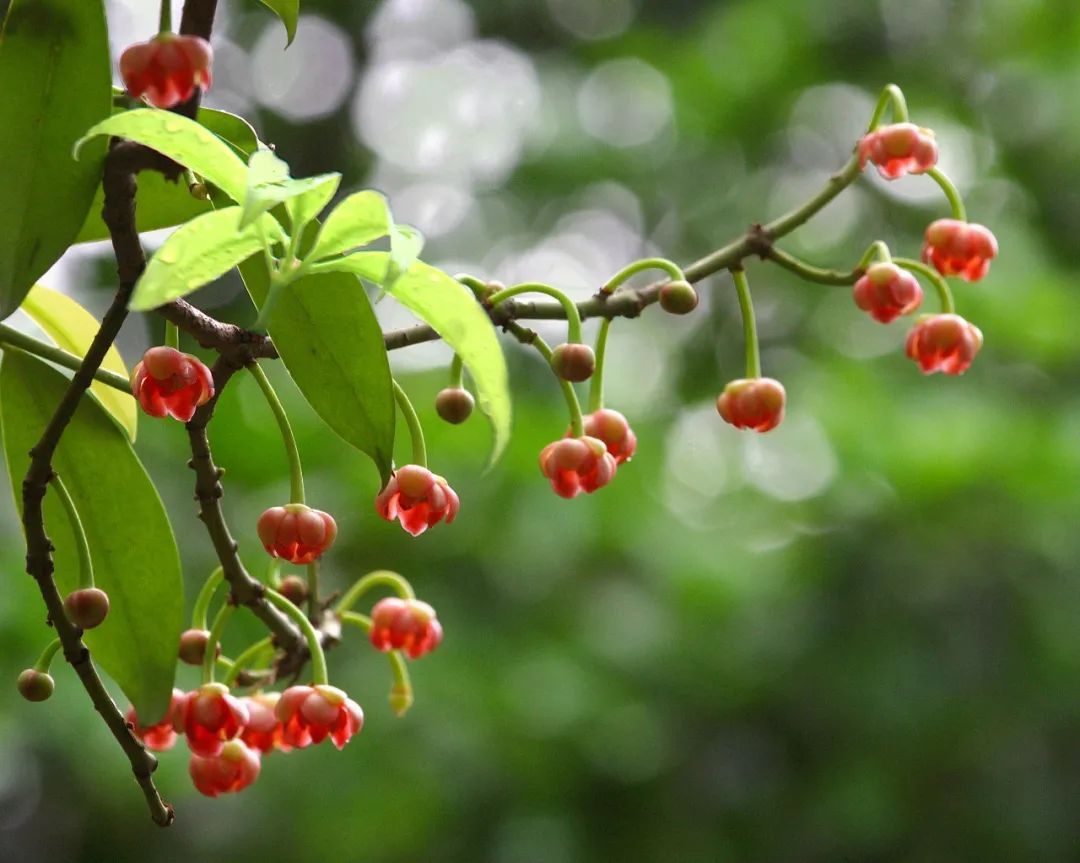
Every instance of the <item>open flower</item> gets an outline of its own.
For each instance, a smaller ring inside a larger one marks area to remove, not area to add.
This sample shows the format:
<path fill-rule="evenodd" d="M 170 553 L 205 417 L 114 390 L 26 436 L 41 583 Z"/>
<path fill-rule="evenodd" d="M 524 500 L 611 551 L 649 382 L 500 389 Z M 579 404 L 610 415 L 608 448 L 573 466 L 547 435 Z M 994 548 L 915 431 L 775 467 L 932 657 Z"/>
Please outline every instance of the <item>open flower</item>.
<path fill-rule="evenodd" d="M 264 754 L 274 750 L 288 751 L 291 747 L 284 742 L 282 726 L 276 715 L 275 710 L 280 698 L 280 692 L 260 692 L 240 699 L 247 709 L 249 718 L 239 737 L 247 746 Z"/>
<path fill-rule="evenodd" d="M 197 358 L 168 347 L 158 346 L 148 350 L 133 370 L 131 380 L 133 394 L 148 415 L 158 418 L 170 416 L 183 422 L 189 422 L 198 407 L 207 402 L 214 394 L 213 378 L 209 369 Z"/>
<path fill-rule="evenodd" d="M 398 520 L 404 529 L 414 536 L 418 536 L 439 522 L 452 523 L 460 508 L 459 498 L 444 478 L 419 465 L 406 465 L 397 470 L 374 502 L 379 515 L 388 521 Z"/>
<path fill-rule="evenodd" d="M 126 714 L 126 721 L 131 724 L 132 731 L 144 744 L 148 749 L 156 751 L 166 751 L 173 747 L 177 738 L 177 732 L 173 725 L 176 713 L 184 697 L 184 693 L 174 687 L 169 708 L 162 720 L 152 726 L 144 727 L 140 725 L 134 706 L 130 707 Z"/>
<path fill-rule="evenodd" d="M 963 374 L 970 366 L 983 343 L 983 337 L 979 328 L 954 313 L 922 316 L 908 335 L 906 343 L 906 354 L 918 363 L 924 374 L 939 372 L 951 375 Z"/>
<path fill-rule="evenodd" d="M 784 387 L 776 380 L 769 378 L 736 379 L 728 383 L 717 401 L 717 410 L 724 420 L 737 428 L 765 432 L 770 431 L 778 425 L 783 418 L 786 398 Z"/>
<path fill-rule="evenodd" d="M 237 737 L 248 721 L 249 715 L 246 706 L 229 693 L 228 687 L 220 683 L 208 683 L 183 695 L 174 712 L 173 724 L 177 731 L 186 734 L 189 747 L 195 754 L 206 757 L 213 757 L 220 753 L 225 742 Z"/>
<path fill-rule="evenodd" d="M 371 642 L 378 650 L 387 651 L 397 649 L 404 650 L 410 658 L 415 659 L 435 649 L 442 641 L 443 631 L 432 606 L 419 600 L 390 597 L 379 601 L 372 610 Z"/>
<path fill-rule="evenodd" d="M 923 298 L 923 292 L 916 278 L 910 273 L 891 263 L 884 262 L 871 265 L 865 273 L 854 285 L 853 294 L 856 305 L 870 315 L 874 319 L 886 325 L 900 316 L 911 312 L 918 308 Z"/>
<path fill-rule="evenodd" d="M 969 282 L 977 281 L 986 276 L 992 259 L 998 255 L 998 244 L 992 232 L 984 226 L 953 219 L 938 219 L 926 228 L 922 253 L 923 262 L 934 266 L 944 276 L 957 276 Z"/>
<path fill-rule="evenodd" d="M 261 769 L 261 758 L 258 752 L 249 748 L 239 740 L 230 740 L 222 745 L 220 752 L 214 756 L 192 755 L 189 764 L 189 773 L 197 790 L 206 796 L 215 797 L 223 793 L 237 792 L 252 784 L 257 778 Z"/>
<path fill-rule="evenodd" d="M 577 438 L 567 437 L 549 444 L 541 451 L 539 458 L 541 470 L 549 480 L 555 492 L 562 497 L 572 499 L 582 492 L 591 493 L 610 482 L 616 472 L 616 458 L 610 454 L 603 440 L 586 435 Z"/>
<path fill-rule="evenodd" d="M 128 93 L 135 98 L 144 97 L 157 108 L 170 108 L 191 98 L 198 86 L 208 90 L 212 83 L 212 70 L 213 52 L 209 43 L 198 36 L 179 36 L 169 33 L 164 33 L 146 42 L 133 44 L 122 52 L 119 64 L 120 72 Z"/>
<path fill-rule="evenodd" d="M 271 507 L 262 513 L 256 527 L 259 538 L 267 552 L 273 557 L 283 559 L 298 565 L 308 564 L 319 558 L 333 544 L 337 534 L 337 526 L 333 517 L 326 513 L 297 503 L 291 503 L 284 506 Z"/>
<path fill-rule="evenodd" d="M 275 708 L 275 713 L 282 726 L 282 738 L 287 745 L 300 748 L 319 743 L 329 737 L 338 749 L 342 749 L 351 737 L 360 731 L 363 725 L 364 715 L 359 705 L 348 697 L 344 691 L 328 685 L 302 686 L 289 687 L 282 694 Z"/>
<path fill-rule="evenodd" d="M 630 460 L 636 451 L 637 438 L 624 415 L 617 411 L 604 408 L 583 416 L 585 435 L 601 440 L 606 446 L 607 450 L 614 458 L 617 465 Z"/>
<path fill-rule="evenodd" d="M 905 175 L 925 173 L 936 165 L 938 158 L 938 148 L 932 131 L 906 122 L 880 127 L 864 136 L 859 142 L 858 151 L 861 167 L 865 167 L 868 161 L 876 165 L 881 176 L 887 179 L 896 179 Z"/>

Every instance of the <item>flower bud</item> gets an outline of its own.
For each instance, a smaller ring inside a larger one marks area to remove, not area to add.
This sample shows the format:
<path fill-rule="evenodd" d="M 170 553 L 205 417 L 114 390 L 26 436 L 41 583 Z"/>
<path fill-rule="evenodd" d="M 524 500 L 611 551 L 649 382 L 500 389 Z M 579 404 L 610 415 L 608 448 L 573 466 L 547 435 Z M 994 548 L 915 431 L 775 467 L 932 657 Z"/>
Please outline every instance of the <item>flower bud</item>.
<path fill-rule="evenodd" d="M 55 687 L 54 679 L 48 673 L 29 668 L 20 673 L 17 680 L 17 689 L 24 699 L 33 702 L 41 702 L 46 700 L 53 694 Z"/>
<path fill-rule="evenodd" d="M 552 351 L 551 366 L 557 375 L 564 380 L 572 382 L 580 382 L 590 379 L 595 369 L 595 356 L 592 348 L 587 345 L 579 343 L 565 343 L 558 346 Z"/>
<path fill-rule="evenodd" d="M 306 602 L 309 594 L 308 584 L 304 579 L 296 575 L 290 575 L 283 578 L 277 589 L 279 593 L 295 605 L 300 606 Z"/>
<path fill-rule="evenodd" d="M 179 659 L 184 663 L 195 666 L 203 665 L 210 634 L 209 631 L 191 628 L 181 633 L 178 652 Z M 216 655 L 220 655 L 220 645 L 216 645 Z"/>
<path fill-rule="evenodd" d="M 109 610 L 109 599 L 105 592 L 97 588 L 85 588 L 74 591 L 66 597 L 63 603 L 66 615 L 72 623 L 86 630 L 99 626 L 105 619 Z"/>
<path fill-rule="evenodd" d="M 691 312 L 697 307 L 699 300 L 697 292 L 689 282 L 684 280 L 677 280 L 666 283 L 661 287 L 659 295 L 659 304 L 668 314 L 683 315 Z"/>
<path fill-rule="evenodd" d="M 437 413 L 443 420 L 451 424 L 460 424 L 466 421 L 473 411 L 475 404 L 474 398 L 467 390 L 458 387 L 444 388 L 438 393 L 435 403 Z"/>

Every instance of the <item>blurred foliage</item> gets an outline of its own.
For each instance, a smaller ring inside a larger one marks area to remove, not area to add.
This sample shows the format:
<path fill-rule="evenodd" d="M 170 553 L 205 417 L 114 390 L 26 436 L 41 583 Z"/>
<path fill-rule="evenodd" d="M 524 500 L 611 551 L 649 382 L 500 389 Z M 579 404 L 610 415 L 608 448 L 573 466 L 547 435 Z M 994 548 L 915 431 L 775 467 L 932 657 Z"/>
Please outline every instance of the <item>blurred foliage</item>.
<path fill-rule="evenodd" d="M 58 694 L 46 706 L 23 703 L 10 686 L 0 713 L 0 861 L 322 860 L 425 861 L 1071 861 L 1080 857 L 1080 625 L 1080 420 L 1076 227 L 1080 224 L 1079 9 L 1069 0 L 997 0 L 672 2 L 473 0 L 476 33 L 525 51 L 537 70 L 548 137 L 504 177 L 472 189 L 471 217 L 429 243 L 433 263 L 486 262 L 493 249 L 529 250 L 575 211 L 639 211 L 636 247 L 618 253 L 615 266 L 651 249 L 688 262 L 808 194 L 844 159 L 880 86 L 892 80 L 905 87 L 915 121 L 934 126 L 974 219 L 994 227 L 1003 252 L 986 282 L 957 288 L 960 311 L 983 328 L 987 346 L 963 379 L 923 378 L 901 352 L 904 324 L 882 328 L 858 314 L 846 290 L 802 284 L 767 264 L 751 264 L 768 372 L 787 384 L 791 415 L 775 434 L 750 440 L 722 426 L 711 404 L 724 381 L 741 373 L 740 329 L 729 281 L 710 279 L 700 311 L 686 320 L 650 314 L 614 328 L 608 396 L 635 424 L 641 454 L 601 493 L 569 503 L 554 497 L 536 468 L 536 452 L 565 428 L 558 391 L 535 358 L 508 344 L 516 395 L 515 437 L 502 464 L 483 473 L 488 433 L 479 417 L 456 429 L 439 424 L 431 406 L 445 369 L 404 376 L 428 426 L 433 468 L 450 479 L 464 501 L 459 521 L 415 540 L 374 516 L 375 470 L 324 429 L 275 369 L 296 418 L 314 505 L 336 513 L 342 532 L 325 577 L 336 589 L 376 566 L 400 569 L 438 609 L 448 635 L 438 653 L 412 666 L 418 703 L 404 721 L 390 716 L 386 663 L 357 639 L 332 652 L 332 673 L 368 710 L 366 730 L 340 754 L 328 747 L 266 759 L 258 784 L 236 797 L 204 801 L 188 784 L 183 748 L 162 757 L 158 780 L 180 815 L 168 832 L 152 827 L 120 755 L 67 668 L 57 667 Z M 252 568 L 265 565 L 251 528 L 260 510 L 287 494 L 286 464 L 268 414 L 250 380 L 231 385 L 211 432 L 218 461 L 227 468 L 225 509 Z M 888 189 L 867 179 L 785 245 L 823 265 L 849 266 L 875 237 L 913 256 L 924 225 L 945 207 L 913 178 Z M 638 58 L 668 82 L 672 115 L 653 139 L 629 148 L 583 133 L 574 92 L 591 70 L 615 58 Z M 301 174 L 342 169 L 346 188 L 372 182 L 394 195 L 395 174 L 355 137 L 348 104 L 299 125 L 262 106 L 248 116 Z M 193 506 L 181 427 L 145 422 L 138 445 L 172 512 L 185 559 L 189 601 L 212 564 Z M 10 578 L 0 612 L 0 679 L 12 681 L 45 641 L 40 603 L 21 569 L 22 543 L 9 505 L 2 552 Z M 373 50 L 364 30 L 388 5 L 304 0 L 303 9 L 337 24 L 363 73 Z M 279 24 L 257 4 L 226 0 L 227 37 L 245 50 Z M 98 251 L 74 265 L 76 290 L 99 306 L 113 279 L 108 257 Z M 607 38 L 586 41 L 559 23 L 575 12 L 634 16 Z M 204 294 L 207 305 L 244 323 L 250 316 L 231 281 Z M 150 321 L 131 321 L 121 346 L 130 360 L 152 337 Z M 246 67 L 219 48 L 218 82 Z"/>

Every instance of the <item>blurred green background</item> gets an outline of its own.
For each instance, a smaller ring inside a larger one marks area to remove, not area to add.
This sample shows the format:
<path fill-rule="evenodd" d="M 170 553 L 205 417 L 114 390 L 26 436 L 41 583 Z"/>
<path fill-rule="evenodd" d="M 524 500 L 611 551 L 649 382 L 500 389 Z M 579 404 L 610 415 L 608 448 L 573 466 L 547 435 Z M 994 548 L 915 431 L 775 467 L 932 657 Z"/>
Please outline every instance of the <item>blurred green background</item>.
<path fill-rule="evenodd" d="M 300 174 L 343 170 L 343 192 L 370 185 L 390 193 L 396 216 L 425 230 L 431 262 L 489 278 L 549 280 L 583 299 L 623 263 L 653 252 L 687 263 L 809 195 L 844 161 L 885 82 L 905 88 L 915 122 L 933 127 L 973 219 L 993 227 L 1003 250 L 984 283 L 956 286 L 960 312 L 983 328 L 987 345 L 964 378 L 923 377 L 901 351 L 906 325 L 878 326 L 854 308 L 848 289 L 807 285 L 767 264 L 750 264 L 767 372 L 787 385 L 789 418 L 769 436 L 740 435 L 720 422 L 712 403 L 726 380 L 742 375 L 740 323 L 729 279 L 709 279 L 697 314 L 675 319 L 657 311 L 613 327 L 608 404 L 627 413 L 639 437 L 639 454 L 602 492 L 570 502 L 556 498 L 536 468 L 537 451 L 566 428 L 558 389 L 536 358 L 507 341 L 515 393 L 515 436 L 506 459 L 485 474 L 488 432 L 479 416 L 458 429 L 439 424 L 432 407 L 449 355 L 437 346 L 398 352 L 391 359 L 426 419 L 432 465 L 462 496 L 460 520 L 415 540 L 374 515 L 375 470 L 325 429 L 275 368 L 301 439 L 313 504 L 336 514 L 342 534 L 323 571 L 335 589 L 376 567 L 399 569 L 438 610 L 448 635 L 439 652 L 412 666 L 418 703 L 403 721 L 389 713 L 387 662 L 356 636 L 330 656 L 333 677 L 366 707 L 367 727 L 341 754 L 328 746 L 266 759 L 258 784 L 242 794 L 206 801 L 188 783 L 184 745 L 162 756 L 158 782 L 179 813 L 172 830 L 153 827 L 124 760 L 67 668 L 57 665 L 58 694 L 44 706 L 0 698 L 0 861 L 346 860 L 395 861 L 1071 861 L 1080 859 L 1080 530 L 1080 349 L 1077 344 L 1080 201 L 1080 9 L 1068 0 L 848 0 L 724 2 L 617 0 L 392 0 L 346 3 L 304 0 L 298 40 L 285 54 L 282 28 L 259 3 L 223 0 L 210 105 L 243 113 Z M 914 177 L 887 186 L 869 175 L 783 246 L 822 265 L 850 267 L 874 238 L 915 257 L 924 225 L 947 210 L 932 182 Z M 265 565 L 252 528 L 259 511 L 287 495 L 285 459 L 270 416 L 250 380 L 230 385 L 211 431 L 216 457 L 227 468 L 225 510 L 252 568 Z M 182 428 L 144 421 L 138 447 L 167 501 L 184 554 L 189 602 L 213 563 L 194 510 Z M 47 638 L 10 500 L 4 495 L 2 560 L 9 575 L 0 611 L 0 679 L 12 681 Z M 45 279 L 100 311 L 112 290 L 112 262 L 101 246 L 76 249 Z M 155 2 L 110 4 L 114 49 L 152 34 Z M 195 296 L 206 309 L 244 324 L 254 318 L 229 279 Z M 154 321 L 131 320 L 120 342 L 129 363 L 158 335 Z M 378 308 L 388 328 L 410 321 L 387 301 Z M 259 629 L 240 615 L 229 649 Z"/>

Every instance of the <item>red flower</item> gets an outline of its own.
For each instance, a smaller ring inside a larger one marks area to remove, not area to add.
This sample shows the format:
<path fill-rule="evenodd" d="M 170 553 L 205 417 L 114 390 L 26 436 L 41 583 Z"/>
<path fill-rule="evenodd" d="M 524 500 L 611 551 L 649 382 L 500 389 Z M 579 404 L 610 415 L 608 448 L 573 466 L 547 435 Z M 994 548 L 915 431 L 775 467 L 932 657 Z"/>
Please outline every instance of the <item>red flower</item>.
<path fill-rule="evenodd" d="M 954 275 L 970 282 L 978 281 L 988 273 L 990 261 L 998 255 L 998 244 L 992 232 L 982 225 L 950 219 L 938 219 L 926 228 L 922 257 L 924 263 L 931 264 L 944 276 Z"/>
<path fill-rule="evenodd" d="M 359 705 L 350 699 L 344 691 L 328 685 L 294 686 L 284 690 L 275 708 L 275 713 L 282 726 L 284 743 L 299 748 L 320 743 L 329 736 L 336 747 L 341 750 L 351 737 L 362 729 L 364 718 L 363 712 Z"/>
<path fill-rule="evenodd" d="M 131 379 L 133 394 L 148 415 L 159 418 L 170 416 L 183 422 L 188 422 L 199 406 L 207 402 L 214 395 L 214 384 L 210 370 L 197 358 L 168 347 L 158 346 L 148 350 L 133 371 Z"/>
<path fill-rule="evenodd" d="M 139 724 L 134 707 L 129 708 L 126 715 L 127 722 L 131 725 L 133 733 L 142 741 L 149 750 L 164 751 L 171 749 L 176 742 L 177 734 L 174 724 L 175 715 L 184 696 L 182 691 L 174 687 L 169 708 L 164 718 L 156 724 L 145 728 Z"/>
<path fill-rule="evenodd" d="M 923 316 L 907 336 L 906 354 L 918 363 L 924 374 L 939 372 L 952 375 L 962 374 L 968 369 L 984 342 L 980 329 L 954 313 Z"/>
<path fill-rule="evenodd" d="M 219 755 L 225 742 L 237 737 L 248 721 L 249 715 L 246 706 L 230 694 L 228 688 L 220 683 L 208 683 L 184 695 L 174 713 L 173 724 L 177 731 L 186 734 L 189 747 L 195 754 L 209 758 Z"/>
<path fill-rule="evenodd" d="M 390 597 L 380 601 L 373 607 L 370 640 L 376 648 L 383 651 L 398 649 L 404 650 L 411 658 L 416 659 L 438 647 L 443 637 L 443 631 L 433 608 L 428 604 L 419 600 Z"/>
<path fill-rule="evenodd" d="M 388 521 L 398 519 L 404 529 L 415 537 L 444 519 L 446 524 L 452 523 L 460 508 L 459 498 L 443 477 L 434 474 L 426 468 L 416 465 L 407 465 L 397 470 L 375 501 L 375 507 L 380 516 Z"/>
<path fill-rule="evenodd" d="M 319 558 L 336 540 L 337 528 L 335 520 L 327 513 L 310 508 L 302 504 L 291 503 L 284 506 L 273 507 L 263 512 L 257 523 L 257 533 L 265 549 L 272 557 L 284 559 L 294 564 L 308 564 Z"/>
<path fill-rule="evenodd" d="M 907 314 L 918 308 L 922 301 L 923 292 L 916 278 L 910 273 L 891 263 L 876 263 L 868 268 L 865 273 L 854 285 L 853 294 L 856 305 L 876 320 L 886 325 L 901 315 Z"/>
<path fill-rule="evenodd" d="M 607 450 L 614 458 L 617 465 L 630 460 L 636 451 L 636 437 L 624 415 L 617 411 L 609 409 L 600 409 L 584 417 L 584 429 L 586 435 L 601 440 L 606 446 Z"/>
<path fill-rule="evenodd" d="M 858 149 L 860 167 L 864 168 L 868 161 L 876 165 L 881 176 L 887 179 L 896 179 L 907 174 L 921 174 L 934 167 L 938 159 L 938 148 L 932 131 L 909 123 L 898 123 L 881 127 L 864 136 L 859 142 Z"/>
<path fill-rule="evenodd" d="M 748 429 L 760 432 L 766 432 L 776 427 L 783 419 L 786 396 L 784 388 L 778 381 L 770 378 L 755 378 L 751 379 L 739 379 L 729 382 L 717 401 L 717 410 L 724 420 L 739 429 Z"/>
<path fill-rule="evenodd" d="M 198 87 L 209 89 L 212 82 L 211 68 L 213 57 L 211 46 L 204 39 L 194 36 L 177 36 L 166 32 L 147 42 L 131 45 L 122 53 L 119 65 L 121 76 L 130 95 L 136 98 L 144 96 L 153 105 L 159 108 L 169 108 L 190 98 Z"/>
<path fill-rule="evenodd" d="M 240 791 L 253 783 L 257 778 L 261 769 L 261 759 L 259 753 L 250 749 L 239 740 L 230 740 L 222 746 L 221 751 L 215 756 L 192 755 L 189 764 L 189 773 L 197 790 L 206 796 L 215 797 L 220 794 Z"/>
<path fill-rule="evenodd" d="M 555 492 L 564 498 L 572 499 L 582 492 L 591 493 L 609 483 L 615 474 L 617 462 L 614 456 L 609 453 L 604 442 L 596 437 L 584 435 L 578 438 L 568 437 L 547 445 L 540 453 L 539 461 L 542 472 L 549 480 Z"/>
<path fill-rule="evenodd" d="M 249 719 L 239 737 L 247 746 L 264 754 L 276 749 L 288 751 L 292 748 L 283 740 L 283 729 L 275 714 L 275 709 L 280 699 L 280 693 L 274 692 L 260 693 L 240 699 L 248 711 Z"/>

